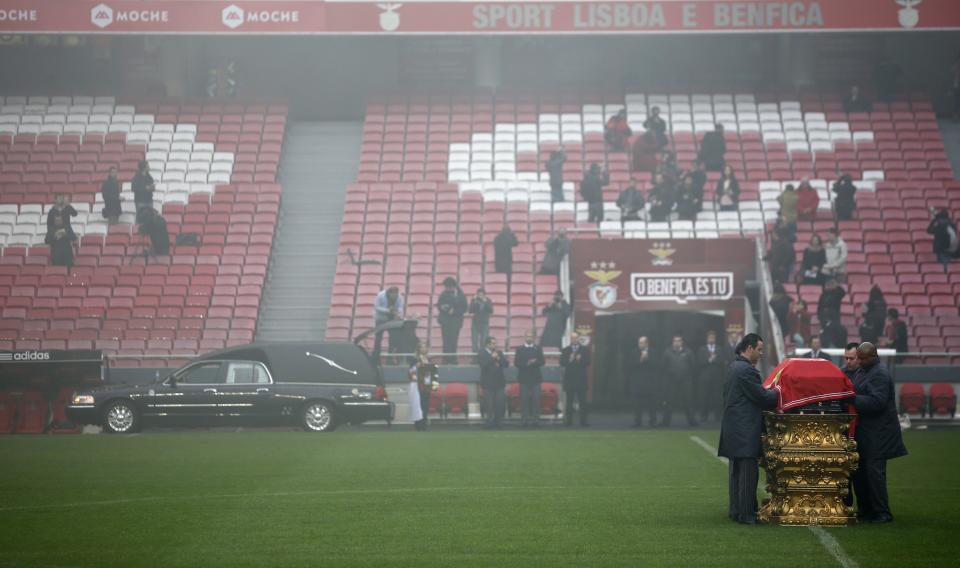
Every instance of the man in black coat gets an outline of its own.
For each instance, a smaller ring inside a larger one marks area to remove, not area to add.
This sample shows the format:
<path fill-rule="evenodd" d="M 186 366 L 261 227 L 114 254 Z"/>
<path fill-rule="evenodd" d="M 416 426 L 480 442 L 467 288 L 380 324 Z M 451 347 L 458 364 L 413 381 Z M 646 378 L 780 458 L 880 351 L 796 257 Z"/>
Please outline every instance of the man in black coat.
<path fill-rule="evenodd" d="M 831 357 L 822 351 L 822 344 L 820 336 L 813 336 L 810 340 L 810 351 L 802 358 L 818 359 L 822 359 L 830 361 L 833 361 Z"/>
<path fill-rule="evenodd" d="M 759 476 L 758 459 L 761 455 L 761 437 L 763 426 L 762 410 L 775 408 L 778 401 L 778 391 L 763 389 L 762 378 L 755 366 L 763 355 L 763 340 L 758 334 L 750 333 L 745 336 L 737 346 L 737 358 L 728 368 L 723 393 L 725 406 L 722 419 L 720 441 L 718 455 L 729 459 L 729 517 L 734 521 L 745 524 L 756 524 L 757 504 L 756 490 Z"/>
<path fill-rule="evenodd" d="M 852 181 L 852 177 L 848 174 L 844 173 L 840 177 L 833 185 L 832 190 L 836 196 L 834 203 L 835 215 L 837 221 L 844 221 L 852 219 L 856 207 L 855 200 L 856 187 Z"/>
<path fill-rule="evenodd" d="M 886 460 L 908 455 L 903 443 L 895 399 L 893 380 L 886 366 L 879 361 L 876 346 L 865 341 L 857 349 L 860 368 L 854 379 L 854 389 L 857 393 L 854 402 L 858 415 L 855 437 L 860 458 L 859 466 L 852 478 L 858 506 L 858 517 L 873 523 L 888 523 L 894 520 L 890 510 L 886 482 Z"/>
<path fill-rule="evenodd" d="M 540 411 L 540 396 L 542 377 L 541 369 L 545 363 L 543 351 L 541 347 L 535 343 L 535 335 L 533 331 L 528 331 L 525 335 L 525 342 L 517 350 L 515 355 L 514 364 L 518 370 L 517 376 L 520 387 L 520 394 L 522 427 L 538 426 Z"/>
<path fill-rule="evenodd" d="M 725 163 L 724 158 L 726 147 L 724 136 L 724 128 L 722 124 L 716 123 L 714 132 L 709 132 L 705 134 L 700 144 L 699 160 L 703 161 L 708 171 L 722 171 Z"/>
<path fill-rule="evenodd" d="M 483 405 L 485 422 L 484 429 L 498 429 L 502 427 L 502 418 L 505 407 L 505 370 L 509 365 L 508 360 L 501 350 L 497 350 L 497 340 L 491 337 L 487 339 L 485 348 L 478 355 L 478 360 L 481 371 L 480 383 L 484 392 Z"/>
<path fill-rule="evenodd" d="M 695 354 L 685 346 L 683 336 L 674 334 L 671 347 L 666 350 L 661 358 L 664 379 L 665 407 L 662 426 L 670 426 L 673 409 L 682 408 L 691 427 L 699 425 L 694 415 L 694 396 L 697 391 L 696 384 Z"/>
<path fill-rule="evenodd" d="M 624 189 L 619 195 L 616 204 L 621 212 L 621 222 L 624 223 L 627 221 L 640 219 L 640 214 L 644 211 L 645 201 L 642 193 L 637 189 L 635 185 L 631 184 L 628 188 Z"/>
<path fill-rule="evenodd" d="M 669 143 L 666 133 L 667 126 L 665 121 L 660 116 L 660 108 L 654 105 L 650 110 L 650 114 L 643 124 L 643 128 L 649 132 L 653 132 L 655 137 L 658 149 L 664 149 Z"/>
<path fill-rule="evenodd" d="M 497 273 L 512 274 L 512 270 L 513 256 L 512 249 L 518 245 L 518 240 L 508 224 L 504 223 L 501 231 L 495 238 L 493 243 L 495 255 L 495 270 Z"/>
<path fill-rule="evenodd" d="M 661 402 L 659 385 L 660 379 L 660 371 L 646 335 L 638 338 L 636 346 L 628 352 L 628 358 L 625 366 L 628 373 L 634 399 L 634 427 L 641 427 L 644 413 L 648 413 L 650 426 L 656 426 L 657 414 Z"/>
<path fill-rule="evenodd" d="M 455 354 L 458 348 L 458 341 L 464 317 L 468 307 L 465 295 L 455 279 L 448 276 L 443 282 L 444 290 L 437 300 L 438 319 L 441 329 L 443 344 L 444 364 L 456 365 L 458 361 Z"/>
<path fill-rule="evenodd" d="M 581 195 L 588 204 L 588 222 L 593 223 L 601 223 L 604 219 L 603 187 L 609 183 L 609 174 L 601 170 L 600 165 L 593 163 L 581 183 L 580 188 Z"/>
<path fill-rule="evenodd" d="M 588 370 L 591 360 L 591 355 L 589 349 L 581 344 L 579 333 L 574 332 L 570 336 L 570 344 L 561 351 L 560 365 L 564 369 L 563 386 L 566 395 L 565 412 L 565 426 L 572 426 L 574 414 L 574 399 L 577 398 L 580 413 L 579 420 L 581 427 L 589 426 L 587 421 L 588 415 L 587 401 L 588 381 Z"/>
<path fill-rule="evenodd" d="M 726 369 L 729 363 L 726 358 L 720 345 L 716 344 L 717 334 L 712 330 L 707 332 L 706 343 L 697 350 L 696 360 L 697 364 L 700 407 L 700 416 L 703 421 L 708 420 L 711 414 L 722 415 L 722 392 Z"/>
<path fill-rule="evenodd" d="M 545 167 L 549 175 L 549 181 L 551 189 L 551 198 L 553 202 L 563 202 L 565 198 L 563 190 L 563 166 L 566 160 L 566 156 L 562 150 L 558 150 L 551 153 Z"/>

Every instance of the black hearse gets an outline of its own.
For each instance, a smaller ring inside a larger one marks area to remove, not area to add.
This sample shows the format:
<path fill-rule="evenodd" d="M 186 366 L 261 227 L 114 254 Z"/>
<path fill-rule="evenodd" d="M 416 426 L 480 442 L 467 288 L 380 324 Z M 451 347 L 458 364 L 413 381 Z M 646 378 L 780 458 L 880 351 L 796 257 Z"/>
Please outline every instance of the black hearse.
<path fill-rule="evenodd" d="M 394 406 L 387 399 L 379 368 L 359 345 L 352 343 L 280 342 L 276 343 L 257 343 L 229 348 L 201 356 L 162 379 L 149 384 L 109 386 L 75 393 L 67 410 L 68 417 L 76 423 L 101 425 L 107 433 L 130 433 L 148 425 L 167 425 L 190 426 L 296 424 L 311 432 L 330 432 L 340 424 L 393 419 Z"/>

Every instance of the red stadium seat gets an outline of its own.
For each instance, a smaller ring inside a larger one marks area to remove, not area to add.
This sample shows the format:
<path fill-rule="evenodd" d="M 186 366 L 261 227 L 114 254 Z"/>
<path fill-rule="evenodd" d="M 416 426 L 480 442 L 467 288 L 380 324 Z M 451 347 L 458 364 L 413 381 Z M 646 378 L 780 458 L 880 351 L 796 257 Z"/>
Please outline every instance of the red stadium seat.
<path fill-rule="evenodd" d="M 56 434 L 76 434 L 82 432 L 82 427 L 70 421 L 66 415 L 66 406 L 71 403 L 71 398 L 75 389 L 72 387 L 65 387 L 60 389 L 57 397 L 52 404 L 52 417 L 50 427 L 50 432 Z"/>
<path fill-rule="evenodd" d="M 900 388 L 900 412 L 912 415 L 918 415 L 922 416 L 926 415 L 927 403 L 927 399 L 923 385 L 916 383 L 903 383 Z"/>
<path fill-rule="evenodd" d="M 452 414 L 463 414 L 464 418 L 469 418 L 469 412 L 468 398 L 469 388 L 465 383 L 446 383 L 443 389 L 443 402 L 444 406 L 442 414 L 445 418 Z"/>
<path fill-rule="evenodd" d="M 952 384 L 946 383 L 933 383 L 930 388 L 930 397 L 929 408 L 931 417 L 946 417 L 955 418 L 957 402 L 957 396 Z"/>
<path fill-rule="evenodd" d="M 520 387 L 519 383 L 509 383 L 506 387 L 505 391 L 506 397 L 506 411 L 508 417 L 512 415 L 521 413 Z"/>

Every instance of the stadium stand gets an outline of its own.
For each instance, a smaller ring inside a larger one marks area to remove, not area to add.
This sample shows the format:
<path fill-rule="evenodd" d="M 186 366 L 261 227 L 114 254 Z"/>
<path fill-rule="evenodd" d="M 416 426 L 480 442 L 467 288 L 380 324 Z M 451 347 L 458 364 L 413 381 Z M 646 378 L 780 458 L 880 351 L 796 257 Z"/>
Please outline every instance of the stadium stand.
<path fill-rule="evenodd" d="M 949 207 L 954 218 L 960 216 L 960 184 L 954 181 L 931 105 L 925 94 L 874 107 L 873 113 L 848 114 L 842 110 L 842 94 L 768 95 L 740 94 L 694 94 L 542 97 L 477 94 L 472 95 L 391 97 L 368 103 L 358 181 L 348 188 L 340 245 L 341 261 L 335 279 L 326 338 L 343 339 L 369 326 L 372 299 L 381 288 L 398 285 L 406 296 L 408 314 L 417 313 L 432 345 L 441 344 L 433 306 L 442 278 L 456 275 L 469 296 L 482 284 L 496 307 L 490 323 L 491 334 L 517 346 L 525 329 L 544 327 L 539 311 L 556 289 L 556 277 L 536 275 L 546 238 L 558 228 L 577 229 L 570 236 L 646 238 L 714 238 L 762 235 L 777 217 L 777 197 L 785 185 L 807 177 L 821 198 L 816 220 L 799 223 L 797 246 L 801 250 L 813 232 L 823 233 L 834 224 L 830 186 L 840 173 L 850 173 L 858 189 L 855 220 L 838 223 L 849 249 L 847 294 L 842 311 L 843 324 L 855 337 L 860 310 L 874 282 L 882 287 L 889 306 L 898 308 L 909 324 L 910 350 L 940 351 L 960 346 L 960 317 L 955 299 L 960 293 L 960 264 L 945 269 L 936 262 L 926 230 L 932 207 Z M 618 193 L 635 179 L 642 192 L 650 188 L 650 174 L 631 174 L 627 154 L 607 151 L 602 137 L 605 119 L 625 107 L 634 133 L 640 132 L 648 108 L 659 105 L 668 124 L 680 168 L 687 168 L 695 158 L 699 141 L 718 122 L 725 125 L 726 158 L 739 176 L 741 191 L 739 212 L 715 212 L 711 202 L 717 174 L 710 173 L 703 208 L 696 221 L 629 222 L 622 228 L 614 202 Z M 598 225 L 586 222 L 587 210 L 576 189 L 585 169 L 595 162 L 608 166 L 611 182 L 604 190 L 606 221 Z M 509 297 L 505 275 L 493 272 L 492 239 L 506 221 L 521 242 L 514 252 L 514 275 Z M 562 145 L 568 157 L 564 170 L 566 203 L 552 204 L 544 166 L 551 151 Z M 788 284 L 790 296 L 806 300 L 814 313 L 821 288 Z M 356 266 L 346 260 L 348 250 L 383 264 Z M 469 351 L 469 333 L 461 333 L 459 351 Z"/>
<path fill-rule="evenodd" d="M 252 341 L 279 207 L 280 189 L 276 177 L 287 117 L 286 105 L 175 102 L 120 104 L 111 97 L 8 97 L 0 109 L 0 284 L 0 349 L 100 349 L 109 354 L 148 356 L 146 360 L 117 362 L 133 366 L 168 366 L 169 361 L 149 360 L 149 356 L 188 355 Z M 178 234 L 196 233 L 199 247 L 172 246 L 170 256 L 146 263 L 139 256 L 145 244 L 136 231 L 129 183 L 138 161 L 146 158 L 157 185 L 153 203 L 162 210 L 173 242 Z M 71 222 L 79 240 L 74 269 L 49 266 L 49 250 L 43 243 L 46 229 L 43 216 L 57 193 L 68 193 L 80 214 Z M 110 166 L 118 166 L 124 197 L 121 224 L 108 226 L 101 216 L 100 184 Z"/>

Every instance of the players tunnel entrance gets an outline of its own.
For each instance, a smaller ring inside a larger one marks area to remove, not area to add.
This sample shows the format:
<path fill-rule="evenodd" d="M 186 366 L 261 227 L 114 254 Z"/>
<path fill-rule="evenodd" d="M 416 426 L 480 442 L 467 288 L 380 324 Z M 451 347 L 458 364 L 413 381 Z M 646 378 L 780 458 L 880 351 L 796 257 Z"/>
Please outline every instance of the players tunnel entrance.
<path fill-rule="evenodd" d="M 592 397 L 594 407 L 615 410 L 626 410 L 632 407 L 631 373 L 629 368 L 631 351 L 636 345 L 640 336 L 648 336 L 650 353 L 659 358 L 671 345 L 673 336 L 679 333 L 684 339 L 685 345 L 694 353 L 705 344 L 707 331 L 717 332 L 717 345 L 723 345 L 726 339 L 724 314 L 720 311 L 640 311 L 629 313 L 598 314 L 595 321 L 595 331 L 592 339 L 594 358 Z"/>

